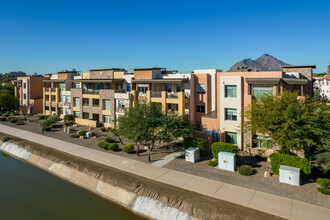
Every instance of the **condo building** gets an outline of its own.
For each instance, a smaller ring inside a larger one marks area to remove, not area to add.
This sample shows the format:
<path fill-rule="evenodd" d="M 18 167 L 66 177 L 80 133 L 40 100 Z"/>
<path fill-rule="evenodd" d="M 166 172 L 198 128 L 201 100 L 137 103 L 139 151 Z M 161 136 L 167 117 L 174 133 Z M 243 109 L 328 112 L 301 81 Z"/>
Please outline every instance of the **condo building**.
<path fill-rule="evenodd" d="M 324 76 L 326 77 L 319 77 L 314 79 L 314 88 L 319 91 L 319 95 L 321 100 L 325 101 L 329 100 L 330 102 L 330 77 Z"/>
<path fill-rule="evenodd" d="M 17 77 L 17 79 L 13 81 L 15 88 L 15 96 L 18 100 L 19 109 L 21 114 L 28 113 L 26 114 L 31 114 L 42 113 L 43 111 L 43 80 L 49 79 L 49 77 L 30 75 L 32 76 L 23 76 Z"/>

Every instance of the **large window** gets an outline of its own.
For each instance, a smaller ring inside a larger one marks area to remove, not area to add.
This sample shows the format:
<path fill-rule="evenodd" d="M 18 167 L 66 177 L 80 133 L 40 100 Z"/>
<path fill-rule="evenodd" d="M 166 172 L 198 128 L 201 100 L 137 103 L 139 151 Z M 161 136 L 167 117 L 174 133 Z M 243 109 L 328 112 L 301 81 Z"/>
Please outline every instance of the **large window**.
<path fill-rule="evenodd" d="M 59 108 L 59 111 L 60 115 L 63 115 L 63 108 Z"/>
<path fill-rule="evenodd" d="M 77 111 L 72 112 L 74 113 L 74 117 L 79 119 L 80 117 L 80 113 L 81 112 Z"/>
<path fill-rule="evenodd" d="M 104 116 L 104 123 L 111 123 L 111 116 L 105 115 Z"/>
<path fill-rule="evenodd" d="M 74 107 L 80 107 L 80 98 L 79 97 L 75 97 L 74 100 Z"/>
<path fill-rule="evenodd" d="M 23 88 L 26 89 L 26 83 L 23 83 Z"/>
<path fill-rule="evenodd" d="M 184 91 L 185 87 L 184 89 L 184 84 L 177 84 L 177 92 L 179 92 Z"/>
<path fill-rule="evenodd" d="M 79 88 L 80 90 L 81 86 L 81 83 L 73 83 L 73 88 Z"/>
<path fill-rule="evenodd" d="M 197 103 L 196 106 L 196 112 L 205 113 L 205 103 Z"/>
<path fill-rule="evenodd" d="M 67 103 L 71 103 L 70 96 L 65 96 L 65 102 Z"/>
<path fill-rule="evenodd" d="M 254 97 L 259 101 L 262 96 L 269 95 L 273 95 L 273 86 L 253 86 L 253 97 Z"/>
<path fill-rule="evenodd" d="M 131 92 L 131 84 L 129 83 L 127 83 L 127 87 L 126 88 L 127 92 Z"/>
<path fill-rule="evenodd" d="M 126 100 L 118 100 L 118 108 L 125 108 Z"/>
<path fill-rule="evenodd" d="M 146 92 L 148 91 L 148 84 L 138 84 L 137 91 L 138 89 L 138 96 L 146 96 Z"/>
<path fill-rule="evenodd" d="M 71 110 L 69 109 L 65 109 L 65 115 L 67 115 L 71 114 Z"/>
<path fill-rule="evenodd" d="M 237 144 L 237 133 L 235 132 L 226 132 L 225 135 L 225 139 L 226 143 Z"/>
<path fill-rule="evenodd" d="M 83 106 L 89 106 L 89 98 L 83 98 Z"/>
<path fill-rule="evenodd" d="M 87 112 L 83 112 L 83 119 L 89 119 L 89 113 Z"/>
<path fill-rule="evenodd" d="M 60 102 L 64 103 L 65 101 L 65 96 L 60 96 Z"/>
<path fill-rule="evenodd" d="M 104 110 L 111 110 L 111 103 L 109 99 L 104 99 L 103 103 L 104 101 Z"/>
<path fill-rule="evenodd" d="M 237 121 L 237 109 L 229 108 L 225 108 L 225 120 L 228 120 Z"/>
<path fill-rule="evenodd" d="M 237 86 L 235 85 L 225 85 L 225 97 L 231 97 L 236 98 L 237 96 Z"/>
<path fill-rule="evenodd" d="M 272 149 L 273 147 L 273 139 L 271 137 L 267 136 L 259 135 L 255 135 L 253 139 L 253 145 L 254 147 L 265 148 Z"/>
<path fill-rule="evenodd" d="M 197 84 L 196 87 L 197 85 L 196 90 L 196 92 L 199 93 L 204 94 L 205 92 L 205 84 Z"/>
<path fill-rule="evenodd" d="M 122 90 L 123 88 L 123 84 L 121 83 L 116 83 L 115 88 L 117 90 Z"/>
<path fill-rule="evenodd" d="M 60 83 L 59 87 L 60 85 L 60 91 L 64 91 L 65 89 L 65 83 Z"/>
<path fill-rule="evenodd" d="M 99 99 L 92 99 L 92 106 L 95 107 L 99 107 Z"/>

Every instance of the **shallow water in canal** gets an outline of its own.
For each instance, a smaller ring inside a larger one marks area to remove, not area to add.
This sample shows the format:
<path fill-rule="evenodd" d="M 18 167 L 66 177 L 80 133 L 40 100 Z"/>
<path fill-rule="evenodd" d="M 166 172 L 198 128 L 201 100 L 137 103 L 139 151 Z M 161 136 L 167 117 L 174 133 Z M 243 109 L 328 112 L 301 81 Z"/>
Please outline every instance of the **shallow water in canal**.
<path fill-rule="evenodd" d="M 77 219 L 82 220 L 129 220 L 134 219 L 140 220 L 144 219 L 123 208 L 96 195 L 55 177 L 39 169 L 15 159 L 0 153 L 0 220 L 24 220 L 28 219 L 35 220 L 64 220 L 68 219 L 73 220 Z"/>

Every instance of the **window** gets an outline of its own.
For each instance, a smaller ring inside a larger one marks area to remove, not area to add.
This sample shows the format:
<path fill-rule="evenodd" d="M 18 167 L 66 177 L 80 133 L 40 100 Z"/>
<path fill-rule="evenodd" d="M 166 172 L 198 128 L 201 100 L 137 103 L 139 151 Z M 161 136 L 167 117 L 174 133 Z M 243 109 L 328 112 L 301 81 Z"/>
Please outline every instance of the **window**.
<path fill-rule="evenodd" d="M 111 116 L 105 115 L 104 116 L 104 123 L 111 123 Z"/>
<path fill-rule="evenodd" d="M 65 96 L 60 96 L 60 102 L 64 103 L 65 101 Z"/>
<path fill-rule="evenodd" d="M 63 115 L 63 108 L 59 108 L 60 115 Z"/>
<path fill-rule="evenodd" d="M 65 84 L 64 83 L 60 83 L 60 91 L 64 91 L 65 89 Z"/>
<path fill-rule="evenodd" d="M 235 85 L 225 85 L 225 97 L 231 97 L 236 98 L 237 96 L 237 86 Z"/>
<path fill-rule="evenodd" d="M 102 89 L 102 84 L 96 84 L 95 83 L 94 90 L 98 90 Z"/>
<path fill-rule="evenodd" d="M 185 89 L 183 84 L 177 84 L 177 92 L 185 91 L 183 90 Z"/>
<path fill-rule="evenodd" d="M 24 93 L 23 98 L 26 99 L 26 94 L 25 95 Z"/>
<path fill-rule="evenodd" d="M 118 100 L 118 108 L 125 108 L 126 101 L 124 100 Z"/>
<path fill-rule="evenodd" d="M 170 89 L 172 89 L 172 85 L 170 84 L 165 84 L 165 91 L 169 92 L 173 91 Z"/>
<path fill-rule="evenodd" d="M 92 99 L 92 106 L 95 107 L 99 107 L 99 99 Z"/>
<path fill-rule="evenodd" d="M 89 113 L 87 112 L 83 112 L 83 119 L 89 119 Z"/>
<path fill-rule="evenodd" d="M 70 103 L 71 103 L 70 96 L 65 96 L 65 102 Z"/>
<path fill-rule="evenodd" d="M 70 109 L 65 109 L 65 115 L 67 115 L 71 114 L 71 113 Z"/>
<path fill-rule="evenodd" d="M 199 93 L 204 94 L 205 92 L 205 84 L 197 84 L 196 92 Z"/>
<path fill-rule="evenodd" d="M 23 88 L 26 89 L 26 83 L 23 83 Z"/>
<path fill-rule="evenodd" d="M 227 108 L 225 108 L 225 120 L 228 120 L 237 121 L 237 109 Z"/>
<path fill-rule="evenodd" d="M 104 99 L 103 102 L 103 109 L 106 110 L 111 110 L 111 103 L 109 99 Z"/>
<path fill-rule="evenodd" d="M 48 111 L 49 110 L 49 106 L 45 106 L 45 110 Z"/>
<path fill-rule="evenodd" d="M 253 139 L 253 145 L 254 147 L 265 148 L 272 149 L 273 147 L 273 139 L 271 137 L 267 136 L 259 135 L 255 135 Z"/>
<path fill-rule="evenodd" d="M 56 108 L 55 107 L 51 107 L 51 111 L 54 112 L 56 111 Z"/>
<path fill-rule="evenodd" d="M 83 106 L 89 106 L 89 99 L 87 98 L 83 98 Z"/>
<path fill-rule="evenodd" d="M 81 88 L 81 84 L 79 83 L 73 83 L 73 88 L 77 88 L 80 89 Z"/>
<path fill-rule="evenodd" d="M 137 87 L 138 92 L 138 96 L 146 96 L 146 92 L 148 91 L 148 84 L 138 84 L 138 89 Z"/>
<path fill-rule="evenodd" d="M 80 98 L 79 97 L 75 97 L 74 100 L 74 107 L 80 107 Z"/>
<path fill-rule="evenodd" d="M 226 131 L 225 136 L 226 143 L 237 144 L 237 133 L 235 132 L 227 132 Z"/>
<path fill-rule="evenodd" d="M 126 88 L 127 92 L 131 92 L 131 85 L 132 84 L 128 83 Z"/>
<path fill-rule="evenodd" d="M 77 111 L 72 112 L 74 113 L 74 117 L 79 119 L 80 115 L 80 113 L 81 112 Z"/>
<path fill-rule="evenodd" d="M 119 83 L 116 83 L 115 88 L 117 90 L 122 90 L 123 88 L 123 84 Z"/>
<path fill-rule="evenodd" d="M 205 113 L 205 103 L 197 103 L 196 106 L 196 112 Z"/>
<path fill-rule="evenodd" d="M 253 97 L 257 99 L 259 101 L 262 96 L 269 95 L 273 95 L 273 86 L 253 86 Z"/>

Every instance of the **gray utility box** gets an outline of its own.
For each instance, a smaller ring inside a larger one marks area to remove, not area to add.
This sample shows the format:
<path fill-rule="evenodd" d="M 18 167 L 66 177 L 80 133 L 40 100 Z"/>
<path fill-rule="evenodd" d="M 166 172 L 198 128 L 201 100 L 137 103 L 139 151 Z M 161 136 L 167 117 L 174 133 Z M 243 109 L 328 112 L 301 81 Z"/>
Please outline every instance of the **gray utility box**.
<path fill-rule="evenodd" d="M 66 133 L 70 133 L 71 129 L 70 127 L 67 127 L 66 131 L 68 132 Z"/>
<path fill-rule="evenodd" d="M 92 136 L 92 132 L 86 132 L 86 134 L 85 134 L 87 138 L 91 138 Z"/>
<path fill-rule="evenodd" d="M 236 161 L 236 157 L 235 154 L 227 152 L 219 152 L 218 155 L 218 168 L 224 170 L 235 172 Z"/>
<path fill-rule="evenodd" d="M 280 182 L 285 183 L 292 185 L 300 186 L 300 170 L 299 168 L 282 165 L 281 164 L 279 171 L 279 180 Z"/>
<path fill-rule="evenodd" d="M 194 163 L 200 159 L 200 149 L 196 147 L 190 147 L 185 150 L 185 161 L 186 161 Z"/>

